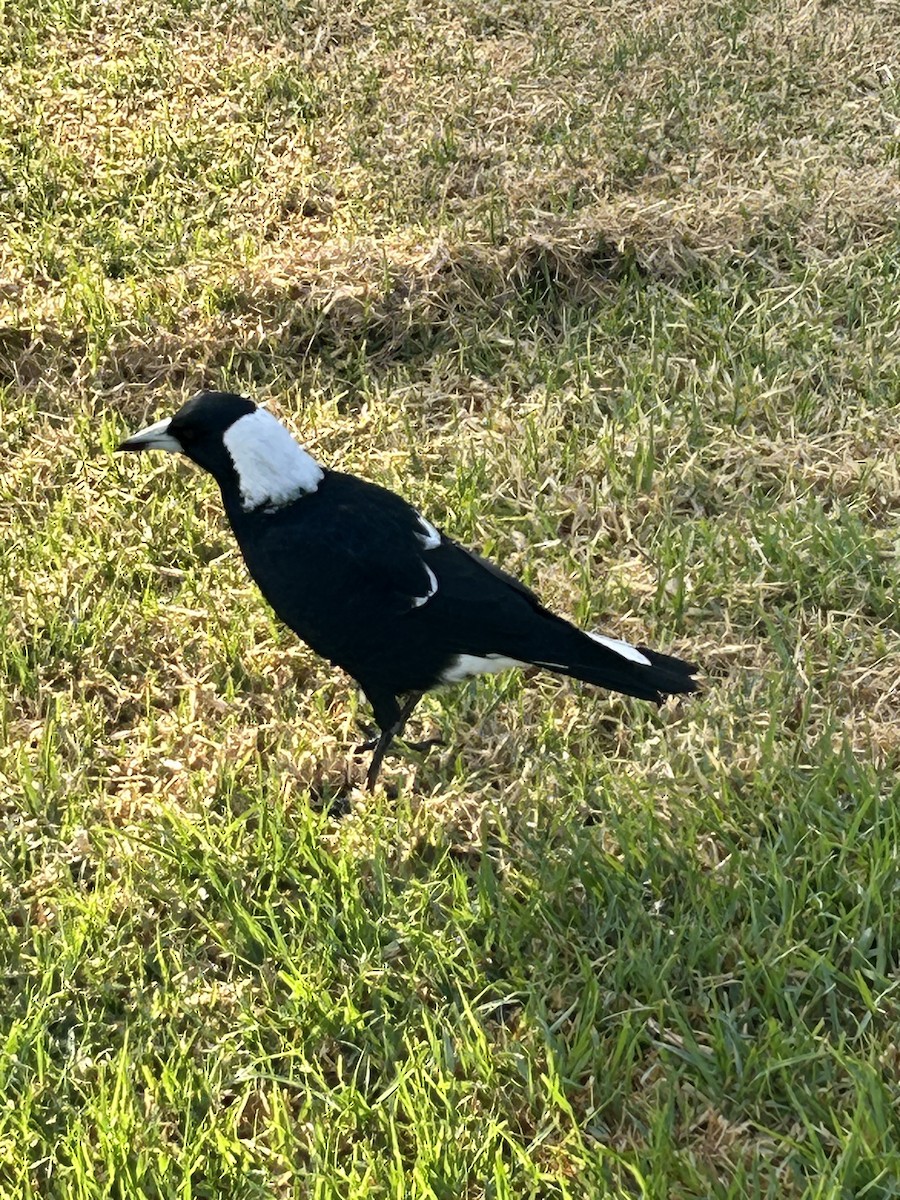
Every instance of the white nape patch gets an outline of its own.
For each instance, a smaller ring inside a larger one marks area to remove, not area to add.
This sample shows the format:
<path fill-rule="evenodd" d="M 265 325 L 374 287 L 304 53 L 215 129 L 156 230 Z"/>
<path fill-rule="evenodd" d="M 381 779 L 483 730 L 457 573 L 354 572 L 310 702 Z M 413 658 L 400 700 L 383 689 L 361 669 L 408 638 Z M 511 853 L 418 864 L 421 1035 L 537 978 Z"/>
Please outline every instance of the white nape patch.
<path fill-rule="evenodd" d="M 419 607 L 425 604 L 438 590 L 438 582 L 436 577 L 433 572 L 429 567 L 425 566 L 425 569 L 430 581 L 431 586 L 429 591 L 426 595 L 413 598 L 413 607 Z"/>
<path fill-rule="evenodd" d="M 612 650 L 627 660 L 648 666 L 652 665 L 649 659 L 632 645 L 624 641 L 585 631 L 588 637 Z"/>
<path fill-rule="evenodd" d="M 497 654 L 482 656 L 466 654 L 459 654 L 441 674 L 440 681 L 445 684 L 456 683 L 482 674 L 499 672 L 510 668 L 528 666 L 525 662 Z"/>
<path fill-rule="evenodd" d="M 258 408 L 233 423 L 224 433 L 223 442 L 232 460 L 237 476 L 244 510 L 249 511 L 263 506 L 274 509 L 294 501 L 302 494 L 315 492 L 325 472 L 272 414 Z"/>
<path fill-rule="evenodd" d="M 441 535 L 437 529 L 421 515 L 417 514 L 419 523 L 424 532 L 415 536 L 423 543 L 424 549 L 428 550 L 437 548 L 441 543 Z"/>

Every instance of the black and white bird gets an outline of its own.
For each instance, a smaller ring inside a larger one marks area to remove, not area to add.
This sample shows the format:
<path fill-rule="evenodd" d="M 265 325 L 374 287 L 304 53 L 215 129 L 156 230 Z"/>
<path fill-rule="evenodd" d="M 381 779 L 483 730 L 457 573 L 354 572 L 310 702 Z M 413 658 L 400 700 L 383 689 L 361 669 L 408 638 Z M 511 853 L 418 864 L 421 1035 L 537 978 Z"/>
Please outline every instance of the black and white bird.
<path fill-rule="evenodd" d="M 321 466 L 274 416 L 242 395 L 203 391 L 192 398 L 176 414 L 134 434 L 118 447 L 123 451 L 163 450 L 184 454 L 212 475 L 220 487 L 225 510 L 250 573 L 279 618 L 316 652 L 348 673 L 361 687 L 373 709 L 380 734 L 374 741 L 366 785 L 372 790 L 386 751 L 401 732 L 423 693 L 485 673 L 532 665 L 659 704 L 666 695 L 695 692 L 697 667 L 686 661 L 600 634 L 583 632 L 545 608 L 533 592 L 506 572 L 443 534 L 401 497 L 377 485 Z"/>

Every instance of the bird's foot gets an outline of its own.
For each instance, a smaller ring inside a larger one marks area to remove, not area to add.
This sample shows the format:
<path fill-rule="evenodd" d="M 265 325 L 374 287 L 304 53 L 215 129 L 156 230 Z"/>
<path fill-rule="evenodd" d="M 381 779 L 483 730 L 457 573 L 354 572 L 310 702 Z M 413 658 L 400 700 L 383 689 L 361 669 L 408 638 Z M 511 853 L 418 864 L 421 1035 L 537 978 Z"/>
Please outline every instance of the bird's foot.
<path fill-rule="evenodd" d="M 436 736 L 417 742 L 409 742 L 402 739 L 398 739 L 401 745 L 409 750 L 423 753 L 437 746 L 445 746 L 444 738 L 437 734 Z"/>
<path fill-rule="evenodd" d="M 444 739 L 440 736 L 435 736 L 418 742 L 410 742 L 400 737 L 396 738 L 386 753 L 390 753 L 394 745 L 401 749 L 411 750 L 415 752 L 425 752 L 437 746 L 445 745 Z M 369 740 L 356 746 L 352 752 L 355 757 L 362 756 L 375 750 L 378 743 L 378 737 L 374 737 Z"/>

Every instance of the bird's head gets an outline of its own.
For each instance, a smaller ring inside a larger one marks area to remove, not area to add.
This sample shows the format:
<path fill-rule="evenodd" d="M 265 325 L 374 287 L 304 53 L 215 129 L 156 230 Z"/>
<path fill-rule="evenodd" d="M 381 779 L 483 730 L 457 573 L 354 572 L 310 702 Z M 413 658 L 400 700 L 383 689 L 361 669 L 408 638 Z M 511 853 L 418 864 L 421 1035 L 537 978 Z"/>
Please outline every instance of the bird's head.
<path fill-rule="evenodd" d="M 275 417 L 246 397 L 232 393 L 203 391 L 197 394 L 171 417 L 157 422 L 134 434 L 119 445 L 119 451 L 141 451 L 155 449 L 184 454 L 215 477 L 228 501 L 230 493 L 235 493 L 244 511 L 278 508 L 316 489 L 324 474 L 323 470 Z"/>

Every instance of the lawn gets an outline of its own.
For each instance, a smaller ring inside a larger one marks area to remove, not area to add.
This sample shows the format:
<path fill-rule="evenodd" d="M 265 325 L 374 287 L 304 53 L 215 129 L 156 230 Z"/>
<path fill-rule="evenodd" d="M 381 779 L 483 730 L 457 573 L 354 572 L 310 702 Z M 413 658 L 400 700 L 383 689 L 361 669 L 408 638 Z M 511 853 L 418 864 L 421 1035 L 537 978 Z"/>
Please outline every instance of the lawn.
<path fill-rule="evenodd" d="M 8 0 L 0 6 L 0 819 L 0 1194 L 6 1200 L 301 1200 L 575 1200 L 580 1197 L 885 1199 L 900 1190 L 900 7 L 887 0 L 461 0 L 418 5 L 406 0 Z M 703 694 L 656 709 L 548 675 L 509 673 L 429 697 L 415 725 L 446 739 L 442 751 L 393 757 L 371 797 L 352 751 L 367 711 L 350 683 L 279 627 L 245 574 L 211 481 L 185 463 L 113 456 L 124 433 L 169 414 L 200 385 L 250 391 L 284 419 L 319 459 L 400 490 L 451 535 L 494 556 L 579 623 L 701 662 Z"/>

